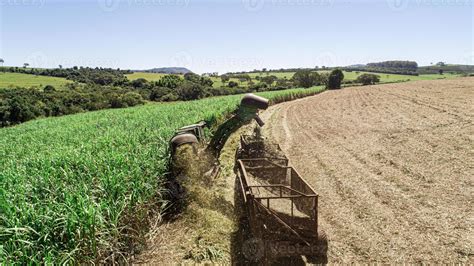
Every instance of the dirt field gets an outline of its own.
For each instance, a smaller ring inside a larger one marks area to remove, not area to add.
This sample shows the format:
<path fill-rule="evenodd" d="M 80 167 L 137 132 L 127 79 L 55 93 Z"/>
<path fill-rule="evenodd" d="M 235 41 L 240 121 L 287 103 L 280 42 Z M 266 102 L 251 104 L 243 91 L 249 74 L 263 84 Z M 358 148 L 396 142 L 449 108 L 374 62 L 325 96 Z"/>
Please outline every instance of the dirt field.
<path fill-rule="evenodd" d="M 329 236 L 329 263 L 370 261 L 389 262 L 474 262 L 474 188 L 474 78 L 434 81 L 423 81 L 375 86 L 347 88 L 342 90 L 325 92 L 319 95 L 274 106 L 262 115 L 267 124 L 264 133 L 279 142 L 290 159 L 291 164 L 306 178 L 320 195 L 320 224 Z"/>

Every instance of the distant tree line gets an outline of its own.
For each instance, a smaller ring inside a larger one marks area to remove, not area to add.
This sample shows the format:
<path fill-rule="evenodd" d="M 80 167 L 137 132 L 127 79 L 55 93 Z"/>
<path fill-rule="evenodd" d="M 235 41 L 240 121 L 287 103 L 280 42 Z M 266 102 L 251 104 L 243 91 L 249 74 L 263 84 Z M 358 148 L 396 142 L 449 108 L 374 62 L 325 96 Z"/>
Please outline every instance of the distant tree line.
<path fill-rule="evenodd" d="M 418 64 L 413 61 L 383 61 L 385 62 L 370 63 L 365 66 L 344 68 L 344 70 L 349 71 L 359 71 L 372 72 L 389 74 L 412 75 L 418 76 Z"/>
<path fill-rule="evenodd" d="M 337 68 L 328 73 L 319 73 L 314 71 L 306 70 L 299 70 L 293 75 L 292 80 L 297 87 L 310 88 L 308 87 L 324 85 L 328 89 L 340 89 L 344 79 L 344 75 L 342 70 Z"/>
<path fill-rule="evenodd" d="M 371 72 L 376 73 L 392 74 L 405 75 L 417 76 L 420 74 L 417 72 L 412 72 L 407 70 L 393 69 L 382 68 L 368 67 L 358 67 L 356 68 L 344 68 L 343 70 L 348 72 L 355 71 Z"/>
<path fill-rule="evenodd" d="M 0 89 L 0 126 L 3 127 L 28 121 L 38 117 L 45 117 L 66 115 L 80 112 L 98 110 L 108 108 L 118 108 L 138 105 L 144 103 L 144 99 L 139 93 L 129 90 L 117 87 L 95 86 L 78 86 L 74 84 L 69 84 L 68 87 L 62 90 L 57 90 L 51 86 L 47 86 L 42 90 L 34 88 L 24 88 Z"/>
<path fill-rule="evenodd" d="M 292 73 L 300 71 L 308 70 L 309 71 L 317 70 L 320 68 L 317 66 L 314 68 L 286 68 L 274 69 L 270 69 L 264 68 L 260 70 L 256 69 L 255 69 L 251 71 L 231 72 L 228 73 L 228 75 L 251 74 L 260 73 L 264 72 L 263 73 L 269 74 L 278 72 L 279 73 Z M 328 70 L 331 68 L 327 68 L 323 66 L 322 69 Z"/>
<path fill-rule="evenodd" d="M 394 61 L 387 61 L 375 63 L 371 63 L 367 64 L 367 67 L 372 68 L 388 69 L 404 71 L 413 72 L 417 72 L 418 68 L 418 64 L 416 62 L 412 61 L 401 61 L 398 60 Z"/>
<path fill-rule="evenodd" d="M 76 68 L 70 69 L 66 72 L 56 69 L 45 70 L 19 69 L 13 68 L 12 72 L 32 74 L 39 73 L 43 75 L 60 76 L 68 72 L 69 78 L 77 82 L 71 83 L 62 88 L 56 88 L 49 85 L 43 88 L 16 88 L 0 89 L 0 127 L 8 126 L 24 122 L 39 117 L 59 116 L 81 112 L 112 108 L 119 108 L 139 105 L 149 101 L 165 102 L 194 100 L 212 96 L 237 94 L 262 91 L 284 89 L 289 88 L 279 83 L 274 86 L 267 84 L 271 82 L 250 83 L 245 88 L 237 85 L 218 88 L 213 87 L 213 82 L 209 77 L 205 77 L 192 73 L 188 73 L 183 76 L 173 75 L 166 75 L 157 81 L 149 81 L 145 79 L 127 80 L 122 71 L 106 69 Z M 75 76 L 78 72 L 83 76 Z"/>
<path fill-rule="evenodd" d="M 131 71 L 125 70 L 106 68 L 95 68 L 83 67 L 63 68 L 45 69 L 31 68 L 9 67 L 0 67 L 0 72 L 7 72 L 28 74 L 44 76 L 58 77 L 82 83 L 90 84 L 105 85 L 121 86 L 128 81 L 125 74 L 133 73 Z"/>

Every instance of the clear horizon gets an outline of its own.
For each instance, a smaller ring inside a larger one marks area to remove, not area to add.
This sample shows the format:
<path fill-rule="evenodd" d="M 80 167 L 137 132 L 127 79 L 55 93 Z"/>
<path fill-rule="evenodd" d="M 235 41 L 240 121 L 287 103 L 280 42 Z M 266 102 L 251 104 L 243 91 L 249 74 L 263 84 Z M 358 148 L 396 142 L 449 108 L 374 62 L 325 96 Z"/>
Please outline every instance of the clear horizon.
<path fill-rule="evenodd" d="M 424 66 L 439 62 L 474 65 L 473 0 L 402 0 L 363 1 L 313 0 L 233 0 L 222 3 L 217 1 L 177 0 L 98 0 L 76 1 L 48 0 L 0 0 L 0 57 L 5 60 L 4 66 L 21 66 L 27 62 L 32 67 L 54 68 L 61 64 L 65 67 L 79 66 L 104 67 L 139 70 L 163 67 L 185 67 L 197 73 L 210 72 L 222 73 L 266 68 L 270 69 L 324 66 L 331 67 L 390 60 L 413 60 Z"/>

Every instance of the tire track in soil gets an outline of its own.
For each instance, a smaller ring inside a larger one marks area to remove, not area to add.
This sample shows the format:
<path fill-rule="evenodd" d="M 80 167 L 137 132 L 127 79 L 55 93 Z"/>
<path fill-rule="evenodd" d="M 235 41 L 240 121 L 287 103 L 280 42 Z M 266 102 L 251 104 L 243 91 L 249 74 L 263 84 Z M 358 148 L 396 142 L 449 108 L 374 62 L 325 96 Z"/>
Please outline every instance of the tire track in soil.
<path fill-rule="evenodd" d="M 292 163 L 313 186 L 320 195 L 320 224 L 330 237 L 329 256 L 331 262 L 377 261 L 382 262 L 472 262 L 472 250 L 473 211 L 468 207 L 474 204 L 471 160 L 473 143 L 472 132 L 472 108 L 465 106 L 451 107 L 456 111 L 465 109 L 465 113 L 452 115 L 452 111 L 444 112 L 444 108 L 451 108 L 445 102 L 451 98 L 473 97 L 473 79 L 460 79 L 451 81 L 429 81 L 331 91 L 295 102 L 286 103 L 268 111 L 275 123 L 265 134 L 285 143 L 284 149 L 288 154 Z M 455 86 L 459 88 L 442 94 L 443 104 L 417 99 L 430 94 L 431 88 Z M 431 168 L 447 169 L 454 164 L 457 174 L 445 169 L 440 175 Z M 284 120 L 284 130 L 279 126 Z M 401 98 L 397 94 L 409 94 Z M 466 102 L 454 100 L 455 104 Z M 439 160 L 441 164 L 431 164 Z"/>

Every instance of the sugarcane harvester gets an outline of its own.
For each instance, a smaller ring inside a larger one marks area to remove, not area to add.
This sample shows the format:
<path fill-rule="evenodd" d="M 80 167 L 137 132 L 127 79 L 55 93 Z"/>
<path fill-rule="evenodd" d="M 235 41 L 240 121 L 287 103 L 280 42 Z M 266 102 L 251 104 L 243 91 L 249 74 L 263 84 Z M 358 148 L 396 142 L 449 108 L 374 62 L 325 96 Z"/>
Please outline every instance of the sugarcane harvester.
<path fill-rule="evenodd" d="M 240 104 L 237 109 L 233 112 L 232 116 L 219 126 L 210 141 L 207 150 L 218 156 L 225 143 L 232 133 L 241 127 L 249 123 L 254 119 L 260 127 L 264 127 L 264 123 L 258 115 L 259 110 L 266 110 L 269 105 L 269 100 L 265 98 L 252 94 L 246 94 L 242 99 Z M 203 128 L 208 125 L 204 122 L 199 122 L 201 123 L 180 128 L 170 142 L 172 151 L 173 154 L 177 148 L 182 145 L 189 144 L 193 145 L 204 140 Z"/>
<path fill-rule="evenodd" d="M 258 115 L 259 110 L 266 110 L 269 105 L 269 100 L 265 98 L 252 94 L 246 94 L 242 99 L 238 109 L 234 111 L 232 117 L 227 120 L 221 125 L 217 129 L 209 144 L 208 149 L 217 157 L 225 144 L 230 135 L 241 127 L 249 123 L 254 119 L 260 127 L 263 127 L 265 124 Z"/>
<path fill-rule="evenodd" d="M 255 119 L 259 126 L 265 125 L 258 115 L 259 110 L 264 110 L 268 108 L 270 102 L 266 99 L 252 94 L 246 94 L 242 99 L 240 104 L 231 117 L 218 127 L 210 141 L 209 145 L 204 152 L 199 152 L 198 146 L 205 142 L 204 133 L 203 128 L 207 126 L 205 122 L 201 122 L 193 125 L 189 125 L 178 129 L 170 142 L 171 155 L 170 160 L 172 167 L 171 173 L 173 177 L 169 183 L 169 190 L 172 191 L 172 197 L 179 199 L 183 198 L 184 191 L 180 184 L 189 176 L 192 176 L 191 172 L 200 171 L 205 168 L 204 176 L 217 176 L 220 168 L 217 160 L 221 150 L 232 133 Z M 205 164 L 212 160 L 212 166 Z"/>

